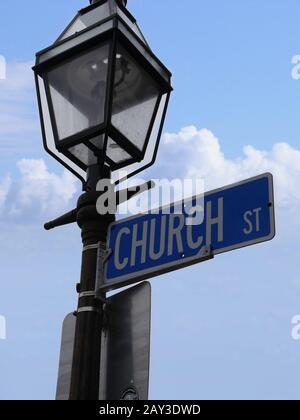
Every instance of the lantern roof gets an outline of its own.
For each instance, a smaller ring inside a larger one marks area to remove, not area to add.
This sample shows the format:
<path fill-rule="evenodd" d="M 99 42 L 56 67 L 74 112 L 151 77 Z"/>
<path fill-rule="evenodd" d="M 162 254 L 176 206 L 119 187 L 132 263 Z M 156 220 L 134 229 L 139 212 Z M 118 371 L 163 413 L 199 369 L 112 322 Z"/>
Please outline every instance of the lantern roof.
<path fill-rule="evenodd" d="M 140 29 L 136 20 L 134 17 L 123 4 L 124 3 L 116 0 L 98 0 L 98 1 L 80 10 L 72 20 L 70 23 L 58 38 L 56 42 L 59 42 L 82 31 L 87 29 L 92 26 L 113 16 L 119 16 L 131 29 L 149 49 L 150 47 Z"/>

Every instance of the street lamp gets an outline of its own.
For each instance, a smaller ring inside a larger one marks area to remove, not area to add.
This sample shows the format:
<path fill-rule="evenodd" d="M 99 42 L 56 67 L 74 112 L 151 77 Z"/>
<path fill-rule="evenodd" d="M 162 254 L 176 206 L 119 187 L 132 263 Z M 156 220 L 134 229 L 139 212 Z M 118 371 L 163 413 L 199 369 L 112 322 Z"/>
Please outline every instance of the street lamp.
<path fill-rule="evenodd" d="M 88 168 L 94 165 L 104 165 L 108 166 L 116 183 L 120 182 L 120 169 L 126 168 L 127 176 L 132 176 L 154 163 L 171 90 L 171 74 L 151 50 L 133 17 L 125 7 L 126 2 L 118 0 L 98 0 L 79 12 L 53 45 L 37 54 L 36 63 L 34 68 L 45 149 L 86 183 Z"/>
<path fill-rule="evenodd" d="M 107 255 L 106 242 L 109 225 L 115 220 L 115 214 L 99 215 L 95 205 L 102 192 L 96 192 L 97 182 L 102 178 L 111 178 L 115 185 L 152 165 L 155 161 L 171 90 L 171 74 L 153 53 L 133 17 L 127 10 L 125 0 L 94 0 L 90 6 L 80 11 L 55 42 L 48 48 L 38 53 L 34 69 L 44 146 L 47 152 L 79 178 L 83 184 L 84 194 L 79 198 L 76 209 L 45 225 L 47 230 L 66 224 L 77 222 L 81 230 L 83 246 L 81 278 L 76 290 L 79 294 L 70 391 L 70 400 L 98 399 L 99 390 L 101 335 L 106 297 L 105 292 L 99 292 Z M 120 203 L 125 196 L 118 192 L 116 201 Z M 150 189 L 153 184 L 149 183 L 144 186 Z"/>

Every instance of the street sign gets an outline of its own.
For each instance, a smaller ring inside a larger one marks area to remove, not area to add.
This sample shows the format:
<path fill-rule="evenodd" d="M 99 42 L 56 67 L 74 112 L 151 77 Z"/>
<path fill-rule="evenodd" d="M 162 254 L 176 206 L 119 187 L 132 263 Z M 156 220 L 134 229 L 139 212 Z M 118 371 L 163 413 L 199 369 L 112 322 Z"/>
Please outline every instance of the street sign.
<path fill-rule="evenodd" d="M 107 299 L 106 312 L 106 319 L 107 323 L 104 327 L 101 345 L 101 363 L 99 400 L 120 400 L 135 399 L 146 400 L 148 396 L 150 355 L 150 333 L 151 311 L 151 286 L 147 281 Z M 71 376 L 76 324 L 76 317 L 70 313 L 64 320 L 63 326 L 58 379 L 56 395 L 56 400 L 69 400 Z"/>
<path fill-rule="evenodd" d="M 69 400 L 70 389 L 71 379 L 71 373 L 73 356 L 73 352 L 75 335 L 76 322 L 76 318 L 72 312 L 65 319 L 63 323 L 62 336 L 62 341 L 60 355 L 59 369 L 57 386 L 56 395 L 56 400 Z"/>
<path fill-rule="evenodd" d="M 273 176 L 267 173 L 232 185 L 209 192 L 201 196 L 194 197 L 187 201 L 172 204 L 167 215 L 164 208 L 117 222 L 111 225 L 108 240 L 108 249 L 112 251 L 105 268 L 105 283 L 101 288 L 112 289 L 150 278 L 206 260 L 218 254 L 270 240 L 274 238 L 275 234 L 274 200 L 273 191 Z M 201 223 L 191 223 L 191 211 L 194 207 L 195 216 L 194 220 L 200 219 Z"/>
<path fill-rule="evenodd" d="M 100 387 L 99 400 L 148 400 L 150 353 L 151 298 L 151 287 L 149 282 L 144 283 L 129 289 L 112 297 L 108 300 L 107 311 L 107 327 L 104 326 L 102 337 Z"/>

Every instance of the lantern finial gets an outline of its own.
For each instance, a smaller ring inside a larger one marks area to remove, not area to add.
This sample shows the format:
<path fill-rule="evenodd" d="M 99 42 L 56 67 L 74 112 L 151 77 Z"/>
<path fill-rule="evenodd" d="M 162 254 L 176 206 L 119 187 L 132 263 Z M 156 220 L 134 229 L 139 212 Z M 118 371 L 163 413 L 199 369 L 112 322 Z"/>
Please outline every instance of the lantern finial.
<path fill-rule="evenodd" d="M 116 0 L 117 3 L 124 7 L 128 6 L 127 5 L 127 0 Z M 90 4 L 94 4 L 100 1 L 101 0 L 90 0 Z"/>

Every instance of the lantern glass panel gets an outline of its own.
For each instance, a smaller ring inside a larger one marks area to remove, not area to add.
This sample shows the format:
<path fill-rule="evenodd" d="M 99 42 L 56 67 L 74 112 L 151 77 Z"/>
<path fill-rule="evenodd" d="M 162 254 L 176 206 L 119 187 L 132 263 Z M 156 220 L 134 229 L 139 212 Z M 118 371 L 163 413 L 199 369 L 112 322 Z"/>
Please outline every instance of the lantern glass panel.
<path fill-rule="evenodd" d="M 155 69 L 163 78 L 168 84 L 170 81 L 170 74 L 168 71 L 162 64 L 158 59 L 153 56 L 150 51 L 146 44 L 139 42 L 137 39 L 131 32 L 122 22 L 123 21 L 119 21 L 118 24 L 118 28 L 119 30 L 123 35 L 140 53 Z"/>
<path fill-rule="evenodd" d="M 52 102 L 58 136 L 58 140 L 62 140 L 79 133 L 85 130 L 102 124 L 104 120 L 107 79 L 109 47 L 109 43 L 105 43 L 83 54 L 82 53 L 63 63 L 57 66 L 48 72 L 47 79 Z"/>
<path fill-rule="evenodd" d="M 107 157 L 116 164 L 120 164 L 132 159 L 132 157 L 115 142 L 110 138 L 108 140 L 106 152 Z"/>
<path fill-rule="evenodd" d="M 37 92 L 39 100 L 39 106 L 44 146 L 47 152 L 62 164 L 69 170 L 83 181 L 87 180 L 86 179 L 86 171 L 75 163 L 62 153 L 58 151 L 55 144 L 55 140 L 50 115 L 47 97 L 44 82 L 41 76 L 36 75 L 37 88 Z"/>
<path fill-rule="evenodd" d="M 146 152 L 143 161 L 129 164 L 123 171 L 116 171 L 112 173 L 112 178 L 115 183 L 119 183 L 124 181 L 128 177 L 132 176 L 140 172 L 141 169 L 145 167 L 152 166 L 153 161 L 156 157 L 157 149 L 163 122 L 167 107 L 169 94 L 166 94 L 161 97 L 160 103 L 153 127 L 152 128 L 151 134 Z"/>
<path fill-rule="evenodd" d="M 119 144 L 114 141 L 109 137 L 107 141 L 105 152 L 108 159 L 110 159 L 113 163 L 117 165 L 132 159 L 132 156 L 125 151 Z M 89 140 L 89 144 L 90 143 L 95 147 L 96 147 L 99 152 L 103 150 L 105 146 L 104 141 L 104 135 L 101 135 Z"/>
<path fill-rule="evenodd" d="M 69 152 L 77 159 L 87 167 L 91 165 L 97 164 L 97 158 L 93 151 L 89 149 L 84 143 L 77 145 L 70 148 L 69 147 Z"/>
<path fill-rule="evenodd" d="M 108 138 L 105 152 L 107 157 L 115 164 L 119 164 L 124 162 L 125 161 L 132 159 L 132 156 L 125 151 L 120 145 L 115 142 L 110 138 Z M 104 135 L 91 139 L 89 142 L 90 143 L 98 149 L 96 150 L 102 151 L 104 148 Z"/>
<path fill-rule="evenodd" d="M 104 147 L 105 135 L 99 135 L 89 140 L 89 144 L 90 143 L 95 147 L 96 147 L 99 152 L 104 150 Z"/>
<path fill-rule="evenodd" d="M 118 130 L 142 152 L 146 144 L 149 129 L 160 94 L 160 87 L 155 81 L 139 63 L 119 44 L 117 48 L 116 63 L 113 94 L 112 119 L 112 125 Z"/>

